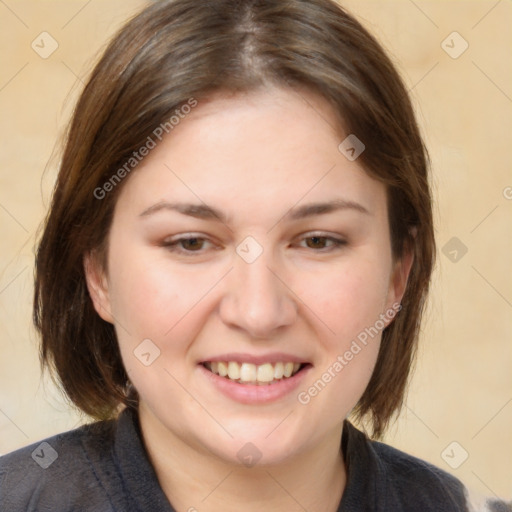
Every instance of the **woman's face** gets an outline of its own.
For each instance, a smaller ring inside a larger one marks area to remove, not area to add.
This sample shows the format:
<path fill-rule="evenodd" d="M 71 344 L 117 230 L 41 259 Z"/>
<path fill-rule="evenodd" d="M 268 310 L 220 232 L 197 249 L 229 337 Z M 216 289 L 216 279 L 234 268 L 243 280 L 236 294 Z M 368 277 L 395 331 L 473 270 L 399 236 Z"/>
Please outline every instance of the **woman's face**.
<path fill-rule="evenodd" d="M 102 276 L 86 265 L 89 284 L 99 315 L 115 325 L 124 365 L 140 397 L 141 425 L 204 453 L 209 453 L 228 461 L 277 463 L 340 435 L 342 422 L 364 392 L 375 365 L 382 330 L 396 313 L 411 262 L 397 265 L 392 260 L 385 187 L 367 175 L 356 160 L 351 161 L 337 148 L 347 135 L 335 133 L 336 120 L 327 102 L 311 93 L 269 88 L 249 95 L 229 97 L 219 95 L 200 103 L 150 153 L 126 180 L 116 205 L 108 246 L 108 275 Z"/>

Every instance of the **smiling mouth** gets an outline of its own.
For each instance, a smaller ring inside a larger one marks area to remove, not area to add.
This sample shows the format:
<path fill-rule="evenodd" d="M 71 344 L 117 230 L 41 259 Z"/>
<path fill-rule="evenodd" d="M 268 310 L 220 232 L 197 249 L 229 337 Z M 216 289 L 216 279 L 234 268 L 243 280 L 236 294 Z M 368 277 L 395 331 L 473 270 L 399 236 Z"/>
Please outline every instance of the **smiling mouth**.
<path fill-rule="evenodd" d="M 256 365 L 251 363 L 240 363 L 233 361 L 219 362 L 205 362 L 201 364 L 209 371 L 226 379 L 240 384 L 259 385 L 270 385 L 291 378 L 308 365 L 307 363 L 280 362 L 274 363 L 265 363 L 260 365 Z"/>

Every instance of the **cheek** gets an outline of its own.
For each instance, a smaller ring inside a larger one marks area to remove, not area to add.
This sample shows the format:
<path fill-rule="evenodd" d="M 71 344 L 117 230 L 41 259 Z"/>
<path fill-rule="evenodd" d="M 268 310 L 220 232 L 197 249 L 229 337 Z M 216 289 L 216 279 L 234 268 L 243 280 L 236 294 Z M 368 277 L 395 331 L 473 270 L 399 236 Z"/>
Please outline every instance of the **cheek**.
<path fill-rule="evenodd" d="M 132 247 L 129 251 L 125 244 L 126 253 L 112 252 L 111 262 L 118 262 L 117 266 L 111 266 L 111 306 L 116 325 L 116 331 L 124 366 L 131 380 L 141 395 L 156 407 L 160 403 L 175 403 L 182 394 L 179 387 L 170 375 L 176 376 L 180 382 L 184 380 L 185 365 L 183 363 L 187 356 L 188 347 L 201 327 L 204 314 L 201 299 L 211 286 L 210 282 L 215 276 L 184 271 L 176 272 L 165 258 L 152 249 Z M 142 354 L 150 353 L 149 360 L 150 364 L 146 365 Z"/>
<path fill-rule="evenodd" d="M 382 268 L 378 271 L 370 266 L 361 265 L 346 271 L 342 270 L 323 279 L 317 279 L 304 289 L 304 301 L 315 313 L 313 322 L 316 327 L 318 346 L 318 363 L 307 384 L 298 392 L 298 402 L 307 406 L 312 418 L 322 417 L 326 425 L 334 425 L 347 416 L 356 404 L 366 388 L 374 370 L 380 346 L 381 332 L 376 326 L 384 306 L 387 287 L 386 282 L 382 277 Z"/>
<path fill-rule="evenodd" d="M 386 262 L 378 261 L 374 258 L 354 258 L 354 261 L 347 261 L 323 274 L 312 275 L 303 279 L 299 286 L 301 290 L 300 296 L 305 305 L 314 312 L 318 319 L 317 324 L 323 324 L 329 334 L 328 339 L 340 349 L 366 329 L 372 327 L 384 311 L 387 297 L 389 276 L 389 270 Z"/>
<path fill-rule="evenodd" d="M 190 313 L 205 295 L 218 278 L 216 268 L 210 268 L 200 271 L 182 266 L 177 270 L 169 261 L 164 250 L 160 251 L 153 248 L 143 248 L 133 247 L 125 253 L 131 256 L 112 253 L 112 262 L 118 261 L 118 265 L 112 268 L 112 289 L 111 300 L 112 312 L 119 324 L 123 324 L 135 336 L 161 339 Z"/>

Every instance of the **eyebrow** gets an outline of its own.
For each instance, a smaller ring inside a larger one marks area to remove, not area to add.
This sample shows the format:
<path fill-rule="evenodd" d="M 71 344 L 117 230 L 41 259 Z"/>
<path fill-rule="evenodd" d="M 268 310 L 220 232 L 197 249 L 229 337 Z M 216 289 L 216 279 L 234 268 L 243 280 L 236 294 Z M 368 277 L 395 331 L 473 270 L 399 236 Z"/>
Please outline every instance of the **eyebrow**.
<path fill-rule="evenodd" d="M 171 203 L 163 201 L 146 208 L 138 217 L 145 217 L 160 211 L 176 211 L 184 215 L 190 216 L 201 219 L 213 219 L 227 224 L 227 217 L 224 213 L 217 209 L 204 204 L 180 203 Z"/>
<path fill-rule="evenodd" d="M 311 216 L 326 214 L 341 210 L 353 210 L 370 216 L 370 211 L 358 202 L 340 199 L 336 199 L 328 202 L 307 204 L 297 208 L 293 208 L 287 212 L 283 218 L 287 217 L 291 220 L 296 220 Z"/>
<path fill-rule="evenodd" d="M 160 211 L 175 211 L 181 214 L 201 219 L 209 219 L 228 224 L 228 216 L 221 211 L 205 204 L 181 203 L 171 203 L 164 200 L 149 207 L 142 211 L 139 217 L 146 217 Z M 370 216 L 369 210 L 359 203 L 341 199 L 337 199 L 331 201 L 307 204 L 296 208 L 291 208 L 281 219 L 297 220 L 312 216 L 326 214 L 341 210 L 353 210 Z"/>

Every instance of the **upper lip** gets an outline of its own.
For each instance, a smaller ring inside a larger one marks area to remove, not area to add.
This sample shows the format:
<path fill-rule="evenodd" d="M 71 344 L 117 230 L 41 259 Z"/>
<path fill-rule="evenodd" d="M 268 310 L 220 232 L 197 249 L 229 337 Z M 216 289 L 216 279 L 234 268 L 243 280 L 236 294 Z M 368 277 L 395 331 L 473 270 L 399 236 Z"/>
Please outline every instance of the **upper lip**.
<path fill-rule="evenodd" d="M 209 358 L 205 358 L 201 363 L 212 362 L 229 362 L 231 361 L 239 363 L 251 363 L 255 365 L 259 365 L 267 363 L 287 362 L 300 363 L 308 363 L 307 359 L 293 355 L 280 352 L 274 352 L 258 355 L 243 353 L 229 353 L 213 356 Z"/>

